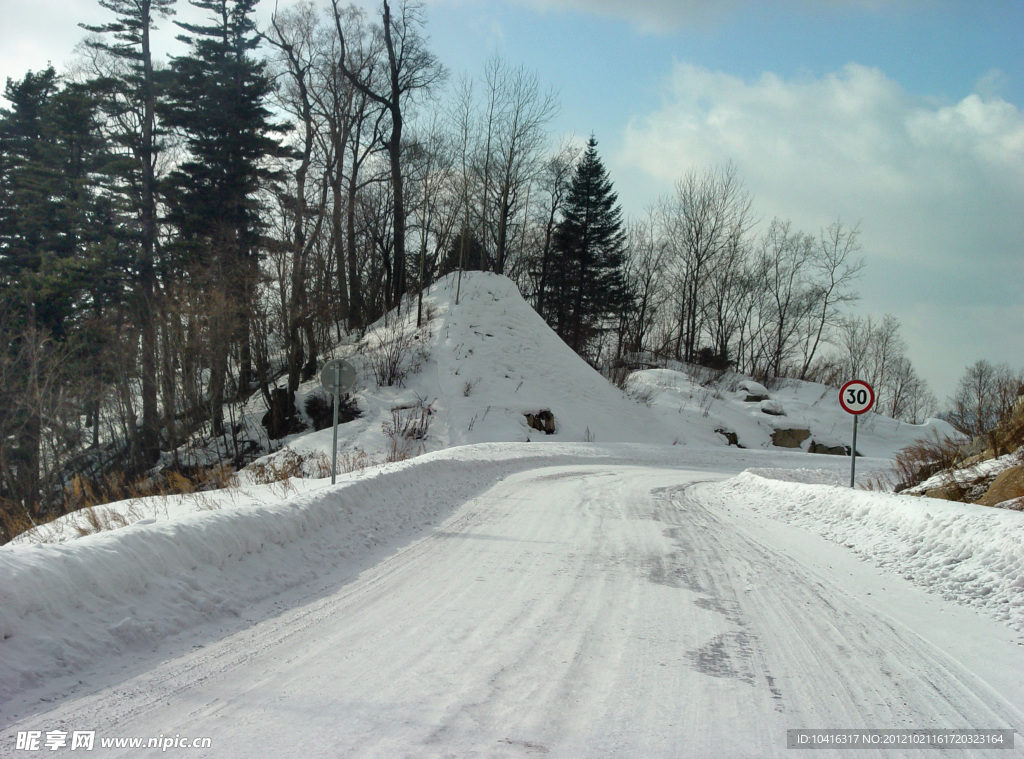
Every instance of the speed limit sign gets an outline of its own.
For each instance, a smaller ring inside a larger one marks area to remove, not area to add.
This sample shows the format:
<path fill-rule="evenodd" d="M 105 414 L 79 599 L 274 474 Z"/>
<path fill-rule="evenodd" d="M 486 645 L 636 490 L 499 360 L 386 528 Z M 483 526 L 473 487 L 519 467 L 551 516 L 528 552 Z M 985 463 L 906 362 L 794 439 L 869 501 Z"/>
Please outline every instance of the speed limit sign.
<path fill-rule="evenodd" d="M 857 436 L 859 415 L 863 414 L 870 410 L 875 401 L 875 394 L 873 388 L 866 382 L 859 380 L 851 380 L 843 385 L 840 391 L 840 404 L 847 413 L 854 415 L 853 426 L 853 439 L 851 447 L 851 475 L 850 486 L 855 488 L 856 459 L 858 455 L 857 450 Z"/>
<path fill-rule="evenodd" d="M 865 413 L 871 409 L 875 401 L 875 394 L 873 388 L 866 382 L 859 380 L 852 380 L 843 385 L 840 391 L 840 404 L 847 413 L 857 415 Z"/>

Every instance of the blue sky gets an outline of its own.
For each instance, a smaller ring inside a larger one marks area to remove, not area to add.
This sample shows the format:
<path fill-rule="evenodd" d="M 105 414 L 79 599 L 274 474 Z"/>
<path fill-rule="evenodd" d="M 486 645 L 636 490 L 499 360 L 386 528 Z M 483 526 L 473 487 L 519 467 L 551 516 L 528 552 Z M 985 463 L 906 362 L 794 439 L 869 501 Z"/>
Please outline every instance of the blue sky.
<path fill-rule="evenodd" d="M 431 45 L 454 74 L 480 75 L 484 59 L 496 52 L 515 65 L 524 65 L 558 92 L 562 105 L 551 140 L 572 132 L 582 139 L 594 132 L 627 214 L 640 214 L 683 173 L 733 161 L 765 225 L 776 215 L 813 234 L 837 218 L 859 224 L 867 272 L 860 284 L 859 313 L 898 316 L 915 364 L 943 401 L 966 366 L 980 358 L 1024 368 L 1024 46 L 1024 2 L 1017 0 L 692 0 L 426 0 Z M 60 67 L 81 35 L 75 22 L 103 20 L 105 13 L 91 0 L 37 0 L 8 9 L 0 39 L 0 77 L 18 76 L 51 60 Z"/>

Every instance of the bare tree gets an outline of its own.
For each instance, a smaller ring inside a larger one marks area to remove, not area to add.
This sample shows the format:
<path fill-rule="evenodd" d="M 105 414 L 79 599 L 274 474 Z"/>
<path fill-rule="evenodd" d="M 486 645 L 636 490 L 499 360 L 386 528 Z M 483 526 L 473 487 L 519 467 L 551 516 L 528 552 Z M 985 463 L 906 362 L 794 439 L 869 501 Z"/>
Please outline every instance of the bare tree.
<path fill-rule="evenodd" d="M 274 70 L 282 84 L 277 91 L 278 106 L 291 116 L 296 128 L 292 147 L 297 158 L 287 190 L 281 194 L 283 209 L 290 222 L 284 245 L 289 254 L 290 286 L 284 307 L 285 327 L 285 347 L 288 358 L 288 379 L 285 408 L 277 410 L 279 416 L 290 417 L 294 412 L 294 395 L 302 378 L 312 376 L 317 370 L 317 349 L 307 284 L 312 253 L 319 239 L 324 224 L 328 185 L 325 181 L 311 188 L 310 172 L 319 141 L 312 89 L 316 84 L 315 79 L 318 49 L 319 16 L 311 2 L 303 2 L 281 14 L 275 12 L 271 19 L 271 31 L 261 36 L 277 51 Z M 309 195 L 310 189 L 315 193 L 311 204 Z"/>
<path fill-rule="evenodd" d="M 822 379 L 827 383 L 836 386 L 849 379 L 860 379 L 869 383 L 876 391 L 875 411 L 903 420 L 918 424 L 936 413 L 936 401 L 927 384 L 917 373 L 907 355 L 907 345 L 900 333 L 900 323 L 892 314 L 886 314 L 879 322 L 870 316 L 843 318 L 840 322 L 834 339 L 840 353 L 832 360 L 831 369 Z"/>
<path fill-rule="evenodd" d="M 828 329 L 835 327 L 843 306 L 856 301 L 859 297 L 851 288 L 852 284 L 860 275 L 864 267 L 863 259 L 852 259 L 859 249 L 857 225 L 851 228 L 844 226 L 840 219 L 820 233 L 819 245 L 812 259 L 811 266 L 813 281 L 812 287 L 816 303 L 815 308 L 808 315 L 808 322 L 805 335 L 801 346 L 803 357 L 799 378 L 806 379 L 817 352 Z"/>
<path fill-rule="evenodd" d="M 815 304 L 812 290 L 807 286 L 806 274 L 814 253 L 814 238 L 793 229 L 790 222 L 773 219 L 760 244 L 758 264 L 766 289 L 762 307 L 759 315 L 763 362 L 758 373 L 768 377 L 782 376 L 797 351 L 803 325 Z"/>
<path fill-rule="evenodd" d="M 419 247 L 417 285 L 418 291 L 417 326 L 421 326 L 423 314 L 422 304 L 423 292 L 433 276 L 438 259 L 453 237 L 460 210 L 460 190 L 453 178 L 455 152 L 450 135 L 445 133 L 439 115 L 435 112 L 427 123 L 421 137 L 410 141 L 407 163 L 411 168 L 412 206 Z"/>
<path fill-rule="evenodd" d="M 552 90 L 542 91 L 537 76 L 522 67 L 513 67 L 496 55 L 487 62 L 483 77 L 486 101 L 486 112 L 482 130 L 487 136 L 480 150 L 482 196 L 481 211 L 483 222 L 482 238 L 487 248 L 489 237 L 493 239 L 493 270 L 500 274 L 506 273 L 511 235 L 510 228 L 512 221 L 522 210 L 530 183 L 536 178 L 542 167 L 542 150 L 547 136 L 546 128 L 557 112 L 560 102 Z"/>
<path fill-rule="evenodd" d="M 1024 384 L 1024 372 L 1012 369 L 1008 364 L 994 365 L 985 360 L 979 360 L 967 368 L 961 377 L 950 403 L 948 418 L 951 423 L 963 432 L 972 435 L 984 434 L 998 425 L 1012 411 L 1019 391 Z"/>
<path fill-rule="evenodd" d="M 677 334 L 676 357 L 685 361 L 693 361 L 699 348 L 698 344 L 703 325 L 702 297 L 706 278 L 719 259 L 737 246 L 752 224 L 750 195 L 744 190 L 734 166 L 730 164 L 702 172 L 691 171 L 677 181 L 674 195 L 663 200 L 659 207 L 660 234 L 669 246 L 676 291 Z"/>
<path fill-rule="evenodd" d="M 627 229 L 627 250 L 628 254 L 626 274 L 629 287 L 634 299 L 634 306 L 627 315 L 625 346 L 628 351 L 641 352 L 646 350 L 649 336 L 665 300 L 665 265 L 667 254 L 665 241 L 657 237 L 656 220 L 652 209 L 644 219 L 631 222 Z"/>
<path fill-rule="evenodd" d="M 394 248 L 393 278 L 388 305 L 398 304 L 405 290 L 406 246 L 406 214 L 402 165 L 402 145 L 405 111 L 410 99 L 440 83 L 446 74 L 435 55 L 428 50 L 421 32 L 424 22 L 421 3 L 410 0 L 401 0 L 398 15 L 393 17 L 389 1 L 383 0 L 381 14 L 383 39 L 387 57 L 387 83 L 383 86 L 366 78 L 365 73 L 353 67 L 348 60 L 345 33 L 340 20 L 342 16 L 336 0 L 332 2 L 340 46 L 338 59 L 340 70 L 358 90 L 385 109 L 390 117 L 390 135 L 384 142 L 389 158 L 394 210 L 393 228 Z"/>

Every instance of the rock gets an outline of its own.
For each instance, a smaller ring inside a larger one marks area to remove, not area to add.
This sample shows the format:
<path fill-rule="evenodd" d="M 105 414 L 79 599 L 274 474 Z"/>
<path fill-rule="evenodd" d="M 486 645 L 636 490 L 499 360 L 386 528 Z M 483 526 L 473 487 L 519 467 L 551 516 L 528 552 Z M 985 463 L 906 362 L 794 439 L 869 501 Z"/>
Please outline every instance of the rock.
<path fill-rule="evenodd" d="M 761 402 L 760 407 L 761 412 L 769 415 L 778 416 L 785 416 L 785 410 L 783 406 L 779 401 L 771 400 L 766 400 Z"/>
<path fill-rule="evenodd" d="M 762 385 L 752 380 L 743 380 L 738 386 L 740 391 L 745 393 L 745 402 L 758 402 L 768 400 L 770 396 L 768 390 Z"/>
<path fill-rule="evenodd" d="M 830 455 L 845 456 L 850 456 L 850 448 L 844 445 L 834 446 L 825 445 L 812 440 L 808 449 L 810 453 Z"/>
<path fill-rule="evenodd" d="M 1002 502 L 1024 497 L 1024 466 L 1016 466 L 1005 470 L 998 475 L 981 498 L 976 503 L 987 506 L 994 506 Z"/>
<path fill-rule="evenodd" d="M 810 436 L 810 431 L 806 429 L 777 429 L 772 434 L 772 442 L 774 446 L 788 448 L 800 448 L 802 443 Z"/>
<path fill-rule="evenodd" d="M 555 422 L 553 414 L 550 410 L 542 410 L 533 415 L 529 413 L 525 415 L 528 426 L 549 435 L 555 433 Z"/>
<path fill-rule="evenodd" d="M 927 489 L 924 494 L 927 497 L 942 500 L 960 501 L 963 496 L 963 487 L 958 483 L 954 482 Z"/>
<path fill-rule="evenodd" d="M 726 438 L 728 445 L 743 448 L 739 443 L 737 433 L 724 429 L 716 429 L 715 433 L 722 435 Z"/>

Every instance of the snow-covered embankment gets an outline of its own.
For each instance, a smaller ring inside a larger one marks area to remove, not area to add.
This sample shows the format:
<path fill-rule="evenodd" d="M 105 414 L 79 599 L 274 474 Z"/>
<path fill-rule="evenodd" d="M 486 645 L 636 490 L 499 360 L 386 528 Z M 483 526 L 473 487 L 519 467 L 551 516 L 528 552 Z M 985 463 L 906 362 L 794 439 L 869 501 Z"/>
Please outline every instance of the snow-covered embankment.
<path fill-rule="evenodd" d="M 742 504 L 764 515 L 808 530 L 854 551 L 857 555 L 930 591 L 961 604 L 978 607 L 1024 634 L 1024 513 L 926 498 L 915 498 L 823 485 L 781 481 L 758 475 L 755 469 L 723 482 L 700 485 L 694 492 L 701 500 L 718 505 Z"/>

